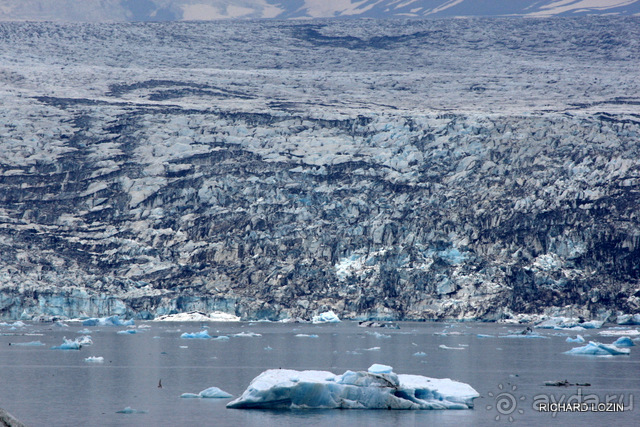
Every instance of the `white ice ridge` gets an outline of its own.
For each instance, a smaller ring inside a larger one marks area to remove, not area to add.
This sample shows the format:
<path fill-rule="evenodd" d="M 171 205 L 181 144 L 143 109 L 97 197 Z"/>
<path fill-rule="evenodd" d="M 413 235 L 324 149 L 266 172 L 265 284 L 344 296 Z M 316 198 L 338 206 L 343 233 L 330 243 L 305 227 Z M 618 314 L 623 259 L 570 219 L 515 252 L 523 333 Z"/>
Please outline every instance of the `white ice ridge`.
<path fill-rule="evenodd" d="M 197 311 L 158 316 L 153 320 L 155 321 L 188 322 L 201 322 L 205 321 L 218 322 L 235 322 L 240 321 L 240 317 L 231 314 L 218 311 L 213 312 L 208 315 Z"/>
<path fill-rule="evenodd" d="M 266 409 L 392 409 L 473 409 L 473 399 L 480 396 L 470 385 L 448 379 L 437 379 L 416 375 L 394 374 L 391 367 L 375 364 L 367 372 L 361 371 L 357 372 L 347 371 L 340 376 L 326 371 L 299 371 L 283 369 L 267 370 L 254 379 L 242 395 L 227 405 L 228 408 L 247 409 L 253 408 Z"/>

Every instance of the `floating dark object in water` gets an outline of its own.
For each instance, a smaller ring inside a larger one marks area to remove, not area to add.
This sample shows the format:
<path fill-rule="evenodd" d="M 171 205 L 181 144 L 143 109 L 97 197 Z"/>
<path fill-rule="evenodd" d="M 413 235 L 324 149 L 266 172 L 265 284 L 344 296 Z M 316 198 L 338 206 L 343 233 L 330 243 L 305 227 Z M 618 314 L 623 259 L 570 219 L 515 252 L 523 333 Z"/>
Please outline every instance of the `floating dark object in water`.
<path fill-rule="evenodd" d="M 529 326 L 527 326 L 527 328 L 522 331 L 521 334 L 524 335 L 528 335 L 533 333 L 533 329 Z"/>
<path fill-rule="evenodd" d="M 545 386 L 565 387 L 574 386 L 591 386 L 591 384 L 589 383 L 576 383 L 574 384 L 569 382 L 565 379 L 566 380 L 551 381 L 547 381 L 545 382 Z"/>

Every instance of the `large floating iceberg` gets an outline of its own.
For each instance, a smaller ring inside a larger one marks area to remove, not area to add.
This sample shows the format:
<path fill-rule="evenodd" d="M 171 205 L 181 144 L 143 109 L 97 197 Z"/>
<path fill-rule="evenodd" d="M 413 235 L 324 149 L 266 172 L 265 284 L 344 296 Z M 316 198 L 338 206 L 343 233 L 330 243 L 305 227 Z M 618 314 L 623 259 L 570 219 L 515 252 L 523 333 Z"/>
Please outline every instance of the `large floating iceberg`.
<path fill-rule="evenodd" d="M 270 409 L 336 408 L 347 409 L 469 409 L 473 407 L 473 399 L 480 396 L 470 385 L 448 379 L 437 379 L 416 375 L 394 374 L 391 367 L 375 364 L 366 372 L 362 371 L 356 372 L 348 371 L 339 376 L 327 371 L 300 371 L 281 369 L 267 370 L 254 379 L 242 395 L 227 405 L 228 408 L 247 409 L 251 408 Z"/>

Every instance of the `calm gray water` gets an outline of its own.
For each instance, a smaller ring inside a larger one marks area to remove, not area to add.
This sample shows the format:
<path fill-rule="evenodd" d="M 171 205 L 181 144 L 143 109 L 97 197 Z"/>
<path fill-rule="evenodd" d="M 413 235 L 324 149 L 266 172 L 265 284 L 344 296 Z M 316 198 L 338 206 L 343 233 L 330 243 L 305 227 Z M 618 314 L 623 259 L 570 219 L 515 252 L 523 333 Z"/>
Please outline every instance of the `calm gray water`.
<path fill-rule="evenodd" d="M 485 426 L 494 425 L 498 416 L 501 423 L 529 425 L 578 424 L 593 425 L 605 423 L 624 426 L 640 425 L 640 408 L 635 407 L 634 396 L 640 398 L 640 347 L 632 347 L 630 356 L 603 357 L 571 356 L 561 353 L 579 344 L 565 343 L 566 337 L 576 333 L 568 331 L 536 330 L 549 339 L 499 337 L 522 328 L 492 324 L 400 323 L 400 330 L 362 328 L 351 322 L 323 325 L 262 323 L 208 323 L 211 335 L 230 335 L 248 331 L 259 333 L 262 337 L 232 337 L 227 341 L 180 339 L 180 333 L 201 331 L 201 323 L 150 323 L 136 335 L 117 334 L 119 327 L 83 327 L 71 322 L 68 327 L 37 324 L 15 329 L 0 325 L 0 405 L 29 426 L 226 426 L 349 426 L 394 425 Z M 229 399 L 180 399 L 180 394 L 216 386 L 236 396 L 242 393 L 253 378 L 268 368 L 317 369 L 341 373 L 347 370 L 366 370 L 373 362 L 393 365 L 395 373 L 408 373 L 440 378 L 447 377 L 471 384 L 481 395 L 472 411 L 382 411 L 348 410 L 275 411 L 225 409 Z M 621 413 L 539 413 L 532 408 L 533 399 L 553 395 L 557 402 L 580 394 L 604 398 L 614 395 L 617 402 L 622 398 L 627 410 Z M 82 329 L 90 329 L 94 344 L 77 351 L 51 350 L 52 346 L 61 345 L 64 336 L 74 339 Z M 503 391 L 513 395 L 517 404 L 509 414 L 496 410 L 497 396 Z M 544 380 L 564 380 L 581 383 L 591 383 L 590 387 L 544 387 Z M 585 338 L 610 343 L 616 338 L 600 337 L 594 330 L 581 332 Z M 90 356 L 103 356 L 104 364 L 89 364 L 83 360 Z M 147 412 L 139 414 L 119 414 L 126 406 Z M 14 344 L 40 340 L 45 346 L 19 346 Z M 295 334 L 317 334 L 318 338 L 296 337 Z M 426 352 L 426 357 L 413 356 L 417 352 Z M 483 339 L 476 334 L 494 335 Z M 440 345 L 462 349 L 442 349 Z M 164 387 L 157 387 L 160 378 Z M 376 337 L 375 332 L 388 337 Z"/>

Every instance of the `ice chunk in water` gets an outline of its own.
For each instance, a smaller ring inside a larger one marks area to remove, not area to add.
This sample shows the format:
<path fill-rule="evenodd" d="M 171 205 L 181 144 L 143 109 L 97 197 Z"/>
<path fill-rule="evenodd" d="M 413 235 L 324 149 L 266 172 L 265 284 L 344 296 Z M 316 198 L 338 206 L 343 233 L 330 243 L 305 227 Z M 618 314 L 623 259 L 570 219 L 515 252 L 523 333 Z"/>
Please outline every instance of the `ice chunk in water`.
<path fill-rule="evenodd" d="M 618 347 L 630 347 L 635 345 L 632 339 L 629 337 L 624 336 L 617 339 L 612 345 Z"/>
<path fill-rule="evenodd" d="M 241 333 L 234 334 L 233 337 L 261 337 L 262 335 L 258 333 L 248 332 L 239 332 Z"/>
<path fill-rule="evenodd" d="M 312 321 L 312 323 L 335 323 L 340 322 L 340 320 L 336 314 L 332 311 L 328 311 L 320 314 L 316 316 L 313 316 Z"/>
<path fill-rule="evenodd" d="M 379 374 L 386 373 L 392 373 L 393 369 L 391 366 L 379 364 L 373 364 L 368 368 L 368 372 L 371 373 Z"/>
<path fill-rule="evenodd" d="M 133 326 L 135 323 L 133 319 L 126 321 L 121 321 L 118 315 L 113 316 L 100 318 L 92 318 L 86 319 L 82 321 L 83 326 Z"/>
<path fill-rule="evenodd" d="M 66 350 L 80 350 L 82 346 L 82 345 L 78 340 L 74 340 L 66 339 L 66 337 L 63 337 L 63 343 L 59 346 L 55 346 L 51 348 L 53 349 Z"/>
<path fill-rule="evenodd" d="M 582 336 L 578 334 L 576 338 L 567 337 L 566 340 L 567 343 L 584 343 L 585 341 L 585 340 Z"/>
<path fill-rule="evenodd" d="M 580 355 L 594 355 L 598 356 L 621 355 L 629 355 L 631 350 L 617 347 L 614 345 L 608 344 L 604 344 L 597 342 L 590 341 L 586 346 L 581 347 L 577 347 L 565 352 L 565 354 Z"/>
<path fill-rule="evenodd" d="M 186 333 L 186 332 L 181 335 L 181 338 L 186 339 L 210 339 L 211 337 L 206 330 L 202 330 L 202 331 L 194 333 Z"/>
<path fill-rule="evenodd" d="M 199 394 L 193 393 L 184 393 L 179 397 L 184 398 L 200 398 L 201 396 Z"/>
<path fill-rule="evenodd" d="M 229 398 L 233 397 L 232 395 L 222 390 L 217 387 L 210 387 L 202 391 L 198 394 L 203 398 Z"/>
<path fill-rule="evenodd" d="M 210 387 L 204 390 L 203 390 L 197 394 L 193 393 L 184 393 L 179 397 L 184 398 L 230 398 L 234 396 L 224 391 L 217 387 Z"/>
<path fill-rule="evenodd" d="M 348 371 L 339 376 L 325 371 L 298 371 L 282 369 L 267 370 L 254 379 L 241 397 L 229 403 L 226 407 L 244 409 L 254 408 L 271 409 L 300 408 L 387 409 L 467 409 L 473 407 L 473 399 L 480 396 L 470 385 L 446 379 L 437 379 L 414 375 L 396 375 L 390 366 L 375 364 L 369 368 L 369 372 L 358 372 Z"/>
<path fill-rule="evenodd" d="M 91 356 L 84 359 L 84 361 L 88 363 L 104 363 L 104 358 L 100 356 L 99 357 L 93 356 Z"/>
<path fill-rule="evenodd" d="M 134 409 L 130 407 L 126 407 L 122 410 L 116 411 L 116 413 L 127 414 L 146 414 L 147 412 L 148 411 Z"/>

